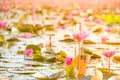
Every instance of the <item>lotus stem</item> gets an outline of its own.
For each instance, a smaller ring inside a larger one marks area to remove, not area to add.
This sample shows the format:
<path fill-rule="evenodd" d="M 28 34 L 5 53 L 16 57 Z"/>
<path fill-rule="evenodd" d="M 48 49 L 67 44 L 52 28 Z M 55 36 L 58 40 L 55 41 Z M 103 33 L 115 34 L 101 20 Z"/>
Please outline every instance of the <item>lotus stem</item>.
<path fill-rule="evenodd" d="M 77 44 L 76 46 L 76 42 L 75 40 L 75 45 L 74 49 L 75 55 L 74 56 L 76 59 L 76 52 L 77 54 L 76 48 Z"/>
<path fill-rule="evenodd" d="M 82 46 L 83 42 L 81 40 L 79 43 L 79 48 L 78 61 L 78 72 L 80 69 L 80 60 L 82 57 Z M 78 80 L 79 76 L 79 75 L 78 73 L 77 80 Z"/>
<path fill-rule="evenodd" d="M 110 72 L 110 58 L 108 58 L 108 72 Z"/>

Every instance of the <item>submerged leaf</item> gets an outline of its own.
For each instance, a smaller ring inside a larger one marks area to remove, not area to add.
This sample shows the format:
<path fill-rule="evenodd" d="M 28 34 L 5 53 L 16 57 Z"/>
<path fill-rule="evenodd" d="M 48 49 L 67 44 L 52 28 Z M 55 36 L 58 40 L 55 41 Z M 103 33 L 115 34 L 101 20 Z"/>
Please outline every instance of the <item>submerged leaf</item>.
<path fill-rule="evenodd" d="M 87 69 L 87 65 L 84 61 L 79 58 L 79 56 L 78 56 L 73 60 L 72 65 L 78 69 L 80 70 L 78 72 L 78 77 L 81 78 L 85 75 Z M 78 60 L 79 62 L 79 68 L 78 67 Z"/>
<path fill-rule="evenodd" d="M 111 77 L 107 80 L 120 80 L 120 76 L 112 76 L 114 77 Z"/>
<path fill-rule="evenodd" d="M 109 77 L 117 75 L 118 74 L 116 74 L 112 72 L 108 73 L 108 69 L 106 68 L 98 68 L 98 70 L 100 70 L 103 74 L 103 78 L 106 80 L 108 80 Z"/>

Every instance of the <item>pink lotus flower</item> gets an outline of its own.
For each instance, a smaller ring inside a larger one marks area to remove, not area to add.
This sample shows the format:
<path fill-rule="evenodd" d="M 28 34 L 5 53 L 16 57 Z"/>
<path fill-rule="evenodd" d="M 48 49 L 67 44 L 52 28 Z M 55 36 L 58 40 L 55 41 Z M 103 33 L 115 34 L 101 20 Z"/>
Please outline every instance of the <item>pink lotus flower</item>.
<path fill-rule="evenodd" d="M 72 65 L 71 64 L 73 60 L 73 59 L 74 58 L 70 57 L 65 59 L 65 63 L 68 65 Z"/>
<path fill-rule="evenodd" d="M 106 57 L 108 58 L 108 72 L 110 72 L 110 58 L 115 55 L 115 51 L 113 50 L 107 50 L 109 51 L 104 51 L 102 54 Z"/>
<path fill-rule="evenodd" d="M 102 24 L 103 22 L 103 20 L 101 19 L 96 19 L 95 22 L 99 24 Z"/>
<path fill-rule="evenodd" d="M 7 23 L 5 22 L 0 22 L 0 28 L 3 28 L 7 26 Z"/>
<path fill-rule="evenodd" d="M 120 15 L 120 12 L 117 12 L 117 15 Z"/>
<path fill-rule="evenodd" d="M 22 33 L 20 36 L 23 38 L 31 38 L 32 36 L 32 34 L 30 33 Z"/>
<path fill-rule="evenodd" d="M 102 43 L 104 43 L 108 40 L 109 40 L 106 36 L 102 36 L 101 41 L 102 39 Z"/>
<path fill-rule="evenodd" d="M 58 26 L 59 29 L 66 29 L 66 26 L 62 25 L 64 26 Z"/>
<path fill-rule="evenodd" d="M 92 19 L 88 18 L 83 19 L 87 22 L 92 22 Z"/>
<path fill-rule="evenodd" d="M 7 11 L 9 10 L 10 6 L 8 4 L 4 4 L 2 8 L 2 10 L 6 12 Z"/>
<path fill-rule="evenodd" d="M 70 20 L 74 17 L 71 15 L 69 15 L 65 17 L 69 20 Z"/>
<path fill-rule="evenodd" d="M 35 12 L 32 16 L 33 21 L 34 20 L 38 18 L 38 16 Z"/>
<path fill-rule="evenodd" d="M 109 27 L 104 30 L 109 33 L 114 30 L 112 29 L 114 28 L 112 28 Z"/>
<path fill-rule="evenodd" d="M 32 67 L 32 64 L 26 64 L 27 67 Z"/>
<path fill-rule="evenodd" d="M 5 13 L 5 17 L 8 19 L 10 19 L 10 14 L 9 13 Z"/>
<path fill-rule="evenodd" d="M 30 56 L 33 52 L 33 50 L 32 49 L 28 49 L 23 53 L 27 56 Z"/>
<path fill-rule="evenodd" d="M 32 9 L 31 9 L 34 14 L 37 10 L 37 8 L 33 6 Z"/>
<path fill-rule="evenodd" d="M 110 58 L 115 55 L 115 51 L 113 50 L 108 50 L 110 51 L 105 51 L 102 53 L 105 57 Z"/>
<path fill-rule="evenodd" d="M 73 38 L 79 41 L 82 41 L 86 39 L 89 34 L 90 33 L 82 31 L 79 33 L 73 34 Z"/>
<path fill-rule="evenodd" d="M 60 16 L 56 15 L 52 15 L 50 18 L 50 19 L 55 20 Z"/>
<path fill-rule="evenodd" d="M 73 10 L 70 14 L 73 16 L 77 15 L 78 13 L 78 11 L 77 10 Z"/>

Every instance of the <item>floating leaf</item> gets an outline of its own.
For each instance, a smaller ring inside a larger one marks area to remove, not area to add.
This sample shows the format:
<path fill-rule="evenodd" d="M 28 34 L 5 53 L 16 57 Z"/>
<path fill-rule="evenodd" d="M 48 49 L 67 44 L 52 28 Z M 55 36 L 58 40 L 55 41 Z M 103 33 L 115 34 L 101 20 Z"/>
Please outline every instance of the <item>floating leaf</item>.
<path fill-rule="evenodd" d="M 56 58 L 54 57 L 52 58 L 47 58 L 47 61 L 50 62 L 55 62 L 56 60 Z"/>
<path fill-rule="evenodd" d="M 83 43 L 86 44 L 96 44 L 96 43 L 90 40 L 84 40 Z"/>
<path fill-rule="evenodd" d="M 83 48 L 83 52 L 86 54 L 91 55 L 93 54 L 93 50 L 91 50 L 88 48 Z"/>
<path fill-rule="evenodd" d="M 93 30 L 93 33 L 102 33 L 104 31 L 101 27 L 97 27 L 97 28 Z"/>
<path fill-rule="evenodd" d="M 23 54 L 25 52 L 23 51 L 17 51 L 17 54 Z"/>
<path fill-rule="evenodd" d="M 96 58 L 100 59 L 101 57 L 101 55 L 99 54 L 94 53 L 91 57 L 92 59 L 96 59 Z"/>
<path fill-rule="evenodd" d="M 67 65 L 66 68 L 66 78 L 68 79 L 72 79 L 76 78 L 77 71 L 75 67 L 71 65 Z"/>
<path fill-rule="evenodd" d="M 39 28 L 36 26 L 29 24 L 24 24 L 18 23 L 14 23 L 14 26 L 18 28 L 17 29 L 21 32 L 27 32 L 35 34 L 39 31 Z"/>
<path fill-rule="evenodd" d="M 44 56 L 38 55 L 33 54 L 34 58 L 33 57 L 33 61 L 43 62 L 47 60 L 48 59 Z"/>
<path fill-rule="evenodd" d="M 55 54 L 54 50 L 51 48 L 46 48 L 46 50 L 44 52 L 48 54 Z"/>
<path fill-rule="evenodd" d="M 4 46 L 7 42 L 4 37 L 5 36 L 0 35 L 0 46 Z"/>
<path fill-rule="evenodd" d="M 61 55 L 57 55 L 56 58 L 56 60 L 63 62 L 64 62 L 65 58 L 64 59 Z"/>
<path fill-rule="evenodd" d="M 9 42 L 18 42 L 20 40 L 16 38 L 11 38 L 6 40 Z"/>
<path fill-rule="evenodd" d="M 95 69 L 94 73 L 91 79 L 92 80 L 102 80 L 103 79 L 103 75 L 101 71 L 99 70 L 97 70 Z"/>
<path fill-rule="evenodd" d="M 65 38 L 67 39 L 59 40 L 61 42 L 73 42 L 75 41 L 71 38 Z"/>
<path fill-rule="evenodd" d="M 27 45 L 26 49 L 32 49 L 34 53 L 35 52 L 36 53 L 35 51 L 38 51 L 36 50 L 41 51 L 40 47 L 38 45 L 30 44 L 31 45 Z"/>
<path fill-rule="evenodd" d="M 63 51 L 61 51 L 57 54 L 59 55 L 56 55 L 56 60 L 63 62 L 64 62 L 65 58 L 67 58 L 67 54 Z"/>
<path fill-rule="evenodd" d="M 61 53 L 59 54 L 65 58 L 67 57 L 67 54 L 63 51 L 62 50 L 58 53 Z"/>
<path fill-rule="evenodd" d="M 55 27 L 52 25 L 45 25 L 45 30 L 48 31 L 55 31 Z"/>
<path fill-rule="evenodd" d="M 114 57 L 113 55 L 113 62 L 115 63 L 119 63 L 120 65 L 120 56 L 115 55 Z"/>

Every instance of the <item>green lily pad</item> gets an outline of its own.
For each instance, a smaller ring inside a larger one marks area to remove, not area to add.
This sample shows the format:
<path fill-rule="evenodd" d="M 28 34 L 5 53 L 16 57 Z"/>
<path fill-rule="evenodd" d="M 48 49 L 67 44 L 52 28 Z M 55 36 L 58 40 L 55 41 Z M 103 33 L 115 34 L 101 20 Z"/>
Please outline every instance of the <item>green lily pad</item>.
<path fill-rule="evenodd" d="M 56 54 L 52 48 L 46 48 L 46 51 L 45 49 L 44 53 L 49 54 Z"/>
<path fill-rule="evenodd" d="M 17 51 L 17 54 L 24 54 L 24 51 Z"/>
<path fill-rule="evenodd" d="M 11 38 L 6 40 L 9 42 L 18 42 L 20 40 L 16 38 Z"/>
<path fill-rule="evenodd" d="M 73 42 L 75 41 L 71 38 L 65 38 L 67 39 L 59 40 L 61 42 Z"/>
<path fill-rule="evenodd" d="M 58 54 L 57 56 L 56 54 L 56 60 L 61 62 L 65 62 L 63 61 L 67 58 L 67 54 L 63 51 L 61 50 Z"/>
<path fill-rule="evenodd" d="M 32 49 L 34 53 L 36 51 L 41 51 L 40 47 L 38 45 L 30 44 L 31 45 L 27 45 L 26 49 Z"/>
<path fill-rule="evenodd" d="M 2 34 L 1 36 L 0 34 L 0 46 L 4 46 L 7 42 Z"/>
<path fill-rule="evenodd" d="M 34 55 L 33 53 L 34 59 L 33 57 L 33 61 L 44 62 L 46 62 L 47 58 L 44 56 L 38 55 Z"/>
<path fill-rule="evenodd" d="M 14 26 L 21 32 L 27 32 L 35 34 L 38 33 L 39 29 L 38 27 L 30 24 L 24 24 L 18 23 L 14 23 Z"/>
<path fill-rule="evenodd" d="M 44 26 L 46 31 L 55 31 L 55 27 L 52 25 L 46 25 Z"/>

